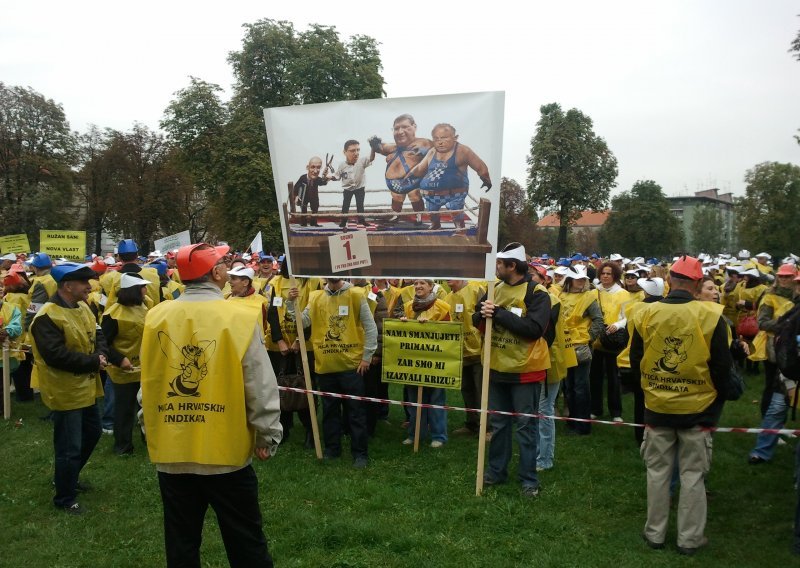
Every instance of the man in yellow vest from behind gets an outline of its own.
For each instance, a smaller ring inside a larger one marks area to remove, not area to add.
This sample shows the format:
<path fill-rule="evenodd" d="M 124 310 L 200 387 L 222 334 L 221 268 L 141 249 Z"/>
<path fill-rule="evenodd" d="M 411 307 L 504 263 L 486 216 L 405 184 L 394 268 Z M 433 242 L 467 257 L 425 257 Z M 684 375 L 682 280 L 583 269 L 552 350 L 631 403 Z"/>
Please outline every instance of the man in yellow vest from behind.
<path fill-rule="evenodd" d="M 274 455 L 282 435 L 278 386 L 264 347 L 264 335 L 259 310 L 224 300 L 222 290 L 228 280 L 225 257 L 230 247 L 200 243 L 179 248 L 177 262 L 186 291 L 176 300 L 158 304 L 146 314 L 141 351 L 142 403 L 150 458 L 157 468 L 164 513 L 167 566 L 200 566 L 199 552 L 204 515 L 210 504 L 217 516 L 231 566 L 272 566 L 259 508 L 258 481 L 251 463 L 253 454 L 263 461 Z"/>
<path fill-rule="evenodd" d="M 107 366 L 105 341 L 93 313 L 86 303 L 91 287 L 88 281 L 96 276 L 88 266 L 75 263 L 65 263 L 53 267 L 50 274 L 57 284 L 57 290 L 37 312 L 30 326 L 32 346 L 42 400 L 51 411 L 54 428 L 55 471 L 54 479 L 56 492 L 53 504 L 71 514 L 81 514 L 86 511 L 76 500 L 77 492 L 85 487 L 79 483 L 79 475 L 92 453 L 101 435 L 100 417 L 96 401 L 103 393 L 99 372 Z"/>
<path fill-rule="evenodd" d="M 670 269 L 670 292 L 663 300 L 645 305 L 635 312 L 630 350 L 631 374 L 640 380 L 645 400 L 644 421 L 646 425 L 641 451 L 647 470 L 648 511 L 643 537 L 650 548 L 659 549 L 664 547 L 670 511 L 670 483 L 677 458 L 680 471 L 680 493 L 677 516 L 677 542 L 679 554 L 691 555 L 709 542 L 704 534 L 707 512 L 704 479 L 710 468 L 712 440 L 707 428 L 717 425 L 730 383 L 733 360 L 729 348 L 728 329 L 719 304 L 693 300 L 703 278 L 701 261 L 684 255 Z"/>
<path fill-rule="evenodd" d="M 545 288 L 531 281 L 524 247 L 518 243 L 510 243 L 497 254 L 496 273 L 500 281 L 496 286 L 493 302 L 484 295 L 480 302 L 480 309 L 473 314 L 473 323 L 476 327 L 485 328 L 484 319 L 492 318 L 493 322 L 490 340 L 492 344 L 490 360 L 482 363 L 490 366 L 489 408 L 493 410 L 529 414 L 537 414 L 541 388 L 551 364 L 548 343 L 553 341 L 555 330 L 550 326 L 551 304 L 549 295 Z M 484 485 L 494 485 L 506 482 L 508 475 L 508 466 L 512 453 L 512 432 L 516 433 L 520 458 L 518 474 L 523 496 L 533 498 L 539 494 L 539 482 L 537 474 L 538 432 L 536 419 L 525 416 L 514 417 L 494 413 L 491 417 L 492 433 L 487 470 L 484 477 Z"/>

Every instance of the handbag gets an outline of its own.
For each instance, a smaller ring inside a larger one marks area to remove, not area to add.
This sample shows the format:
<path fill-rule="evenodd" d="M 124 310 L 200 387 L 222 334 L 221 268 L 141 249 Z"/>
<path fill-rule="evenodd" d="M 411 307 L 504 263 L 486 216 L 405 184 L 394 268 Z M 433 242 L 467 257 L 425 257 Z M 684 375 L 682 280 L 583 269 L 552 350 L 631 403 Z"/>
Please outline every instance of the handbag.
<path fill-rule="evenodd" d="M 619 327 L 614 333 L 609 334 L 604 331 L 600 336 L 599 340 L 603 348 L 607 351 L 618 354 L 627 346 L 629 339 L 629 335 L 627 327 Z"/>
<path fill-rule="evenodd" d="M 759 329 L 755 312 L 748 312 L 748 313 L 739 318 L 736 328 L 736 333 L 751 341 L 758 333 Z"/>
<path fill-rule="evenodd" d="M 283 356 L 277 379 L 278 386 L 304 389 L 306 388 L 305 379 L 303 372 L 302 361 L 299 354 Z M 282 412 L 289 412 L 309 409 L 307 394 L 293 391 L 279 390 L 280 402 L 280 407 Z M 294 372 L 290 372 L 287 368 L 291 360 L 294 364 Z"/>

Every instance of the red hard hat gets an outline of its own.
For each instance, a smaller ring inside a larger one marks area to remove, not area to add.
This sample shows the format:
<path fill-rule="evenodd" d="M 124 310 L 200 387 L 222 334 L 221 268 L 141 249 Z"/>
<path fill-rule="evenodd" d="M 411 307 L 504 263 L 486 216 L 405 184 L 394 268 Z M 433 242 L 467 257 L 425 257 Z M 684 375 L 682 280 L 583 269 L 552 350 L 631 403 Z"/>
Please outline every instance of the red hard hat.
<path fill-rule="evenodd" d="M 795 276 L 797 272 L 795 265 L 786 263 L 780 266 L 779 270 L 777 272 L 777 276 Z"/>
<path fill-rule="evenodd" d="M 217 263 L 221 259 L 229 252 L 230 248 L 228 245 L 214 247 L 206 243 L 198 243 L 181 247 L 176 256 L 176 263 L 181 279 L 185 281 L 189 281 L 197 279 L 207 274 Z"/>
<path fill-rule="evenodd" d="M 23 280 L 17 272 L 9 272 L 3 279 L 2 283 L 4 287 L 11 287 L 19 285 L 23 283 Z"/>
<path fill-rule="evenodd" d="M 101 259 L 103 258 L 98 256 L 94 259 L 93 263 L 88 266 L 96 273 L 101 274 L 106 272 L 109 266 Z"/>
<path fill-rule="evenodd" d="M 702 263 L 699 259 L 686 255 L 684 255 L 675 262 L 670 269 L 670 272 L 692 280 L 700 280 L 703 278 Z"/>

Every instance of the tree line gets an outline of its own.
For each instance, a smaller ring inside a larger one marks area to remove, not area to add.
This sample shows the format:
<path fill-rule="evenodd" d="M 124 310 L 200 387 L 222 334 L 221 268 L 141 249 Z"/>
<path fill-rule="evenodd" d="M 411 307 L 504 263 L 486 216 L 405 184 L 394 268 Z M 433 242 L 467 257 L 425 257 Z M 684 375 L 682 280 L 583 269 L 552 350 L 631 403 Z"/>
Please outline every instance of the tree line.
<path fill-rule="evenodd" d="M 261 108 L 269 107 L 385 97 L 378 41 L 364 34 L 342 39 L 334 27 L 315 24 L 300 32 L 289 22 L 265 19 L 245 26 L 241 49 L 227 55 L 235 78 L 231 100 L 222 100 L 222 87 L 193 76 L 166 106 L 158 131 L 136 122 L 128 132 L 94 126 L 84 133 L 71 132 L 63 106 L 28 87 L 0 85 L 0 234 L 26 233 L 36 249 L 39 229 L 86 229 L 90 249 L 100 255 L 102 233 L 131 237 L 145 247 L 164 236 L 189 229 L 193 242 L 223 239 L 242 250 L 259 230 L 268 249 L 281 247 L 280 223 Z M 531 251 L 565 255 L 571 250 L 665 257 L 685 248 L 680 220 L 673 216 L 662 187 L 654 180 L 638 180 L 630 189 L 610 198 L 618 173 L 617 159 L 602 137 L 595 133 L 591 118 L 576 108 L 565 111 L 556 102 L 541 106 L 529 153 L 526 185 L 505 177 L 501 180 L 499 242 L 520 241 Z M 791 223 L 800 211 L 800 167 L 767 161 L 746 172 L 747 193 L 734 203 L 741 246 L 783 254 L 790 252 L 798 236 Z M 696 213 L 691 227 L 693 252 L 721 250 L 722 218 L 716 210 L 709 208 Z M 598 236 L 569 231 L 583 210 L 601 211 L 613 209 Z M 536 228 L 540 213 L 555 213 L 561 222 L 558 232 Z M 800 59 L 800 33 L 789 50 Z"/>

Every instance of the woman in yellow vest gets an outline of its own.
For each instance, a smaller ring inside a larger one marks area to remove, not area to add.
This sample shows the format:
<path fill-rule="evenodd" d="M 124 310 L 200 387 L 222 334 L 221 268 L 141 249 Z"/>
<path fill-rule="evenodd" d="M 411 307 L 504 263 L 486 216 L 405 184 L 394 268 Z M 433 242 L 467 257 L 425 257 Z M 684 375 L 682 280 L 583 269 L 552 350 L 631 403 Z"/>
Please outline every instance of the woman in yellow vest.
<path fill-rule="evenodd" d="M 603 382 L 607 382 L 607 401 L 608 409 L 614 422 L 621 422 L 622 406 L 618 372 L 616 362 L 617 352 L 608 350 L 597 338 L 593 345 L 593 356 L 590 369 L 591 418 L 597 418 L 603 415 Z M 625 319 L 622 315 L 622 306 L 629 298 L 627 291 L 620 286 L 619 282 L 622 276 L 622 270 L 616 262 L 604 262 L 599 269 L 598 299 L 605 323 L 603 334 L 613 334 L 626 325 Z"/>
<path fill-rule="evenodd" d="M 619 369 L 621 384 L 633 393 L 634 402 L 633 419 L 635 424 L 642 424 L 644 420 L 644 394 L 639 380 L 632 380 L 630 357 L 631 339 L 633 335 L 633 323 L 636 313 L 650 303 L 656 302 L 663 299 L 664 289 L 664 280 L 658 277 L 638 278 L 637 283 L 645 298 L 640 302 L 632 302 L 625 307 L 625 314 L 629 336 L 628 344 L 617 357 L 617 364 Z M 640 447 L 644 436 L 644 427 L 636 427 L 633 432 L 637 443 Z"/>
<path fill-rule="evenodd" d="M 757 354 L 751 352 L 751 358 L 764 361 L 765 383 L 761 403 L 762 416 L 766 422 L 770 417 L 772 422 L 785 422 L 785 412 L 787 408 L 785 401 L 786 393 L 777 368 L 774 345 L 775 334 L 778 329 L 778 319 L 790 310 L 800 299 L 794 295 L 794 279 L 797 274 L 796 266 L 784 263 L 777 272 L 775 284 L 766 291 L 762 298 L 757 311 L 758 316 L 759 332 L 753 343 L 759 348 Z M 761 447 L 757 444 L 756 450 L 751 455 L 751 464 L 754 456 L 761 462 L 771 459 L 777 438 L 770 437 L 760 440 Z M 770 428 L 775 426 L 762 426 Z"/>
<path fill-rule="evenodd" d="M 17 338 L 15 342 L 15 352 L 11 354 L 20 362 L 12 372 L 15 389 L 15 401 L 20 402 L 28 402 L 33 400 L 34 396 L 33 390 L 30 385 L 33 360 L 30 350 L 23 351 L 24 347 L 28 342 L 27 333 L 23 332 Z M 29 284 L 25 276 L 24 269 L 15 270 L 13 266 L 3 281 L 5 292 L 2 302 L 18 309 L 21 315 L 26 314 L 30 300 L 28 294 Z"/>
<path fill-rule="evenodd" d="M 419 279 L 413 281 L 414 295 L 411 301 L 404 303 L 404 316 L 401 321 L 415 320 L 420 322 L 433 321 L 450 321 L 449 305 L 444 301 L 437 298 L 434 289 L 434 281 Z M 430 434 L 432 448 L 441 448 L 447 441 L 447 415 L 444 409 L 422 409 L 420 436 L 428 430 Z M 445 390 L 441 388 L 423 387 L 421 403 L 436 405 L 446 405 L 446 397 Z M 416 413 L 421 410 L 412 406 L 409 410 L 409 424 L 406 438 L 402 444 L 410 445 L 414 441 L 416 422 Z M 409 401 L 417 402 L 417 387 L 405 387 L 408 391 Z"/>
<path fill-rule="evenodd" d="M 19 358 L 16 352 L 19 348 L 18 339 L 22 334 L 22 315 L 19 309 L 13 304 L 0 297 L 0 350 L 8 339 L 9 347 L 15 350 L 11 355 L 9 362 L 9 371 L 12 373 L 16 371 L 19 365 Z M 0 398 L 3 394 L 3 386 L 0 382 Z M 0 358 L 0 370 L 3 370 L 3 362 Z M 3 279 L 4 283 L 8 277 Z"/>
<path fill-rule="evenodd" d="M 582 266 L 567 267 L 561 295 L 561 316 L 564 328 L 565 348 L 574 348 L 578 364 L 568 370 L 564 385 L 565 399 L 571 418 L 590 418 L 591 397 L 589 379 L 592 357 L 591 345 L 604 329 L 603 315 L 598 302 L 598 291 L 590 290 L 586 268 Z M 587 435 L 591 433 L 590 423 L 568 421 L 567 429 L 581 435 Z"/>
<path fill-rule="evenodd" d="M 736 291 L 737 298 L 736 303 L 737 314 L 736 323 L 737 334 L 744 336 L 745 340 L 752 341 L 755 337 L 757 330 L 749 330 L 744 321 L 757 319 L 757 311 L 761 298 L 767 292 L 767 287 L 763 282 L 761 274 L 756 267 L 752 265 L 747 269 L 741 272 L 742 280 L 738 285 Z M 747 358 L 745 363 L 747 372 L 754 374 L 758 372 L 758 362 Z"/>
<path fill-rule="evenodd" d="M 121 456 L 133 454 L 133 431 L 138 410 L 137 394 L 140 388 L 141 374 L 140 354 L 142 336 L 147 309 L 144 303 L 148 281 L 132 273 L 126 273 L 121 275 L 116 301 L 103 315 L 101 326 L 108 345 L 109 366 L 107 372 L 113 384 L 114 398 L 114 452 Z"/>

